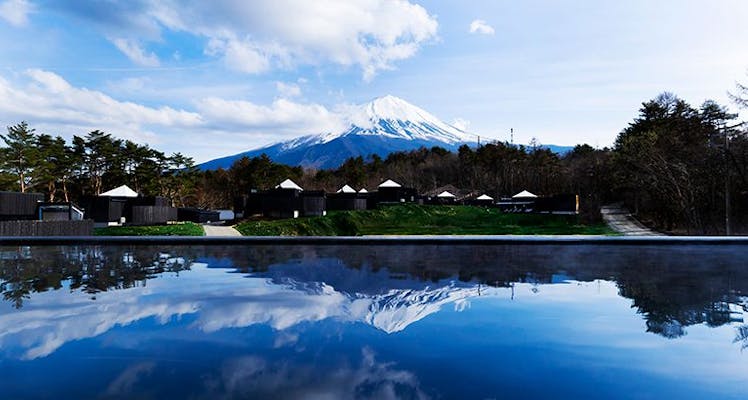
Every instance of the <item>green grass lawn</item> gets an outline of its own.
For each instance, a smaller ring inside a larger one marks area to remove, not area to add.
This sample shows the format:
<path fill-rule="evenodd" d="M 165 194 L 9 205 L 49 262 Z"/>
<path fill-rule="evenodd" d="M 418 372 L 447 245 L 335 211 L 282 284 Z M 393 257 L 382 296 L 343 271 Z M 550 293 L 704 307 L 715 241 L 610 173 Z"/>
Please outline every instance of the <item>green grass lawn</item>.
<path fill-rule="evenodd" d="M 170 225 L 148 226 L 117 226 L 98 228 L 94 229 L 94 235 L 99 236 L 204 236 L 204 231 L 201 225 L 189 222 Z"/>
<path fill-rule="evenodd" d="M 374 210 L 330 212 L 327 217 L 315 217 L 269 221 L 265 220 L 246 221 L 235 227 L 245 236 L 349 236 L 372 235 L 494 235 L 510 234 L 515 235 L 564 235 L 573 234 L 596 235 L 611 235 L 616 234 L 603 223 L 591 225 L 580 224 L 578 216 L 572 215 L 528 214 L 505 214 L 496 209 L 466 206 L 437 206 L 397 205 Z"/>

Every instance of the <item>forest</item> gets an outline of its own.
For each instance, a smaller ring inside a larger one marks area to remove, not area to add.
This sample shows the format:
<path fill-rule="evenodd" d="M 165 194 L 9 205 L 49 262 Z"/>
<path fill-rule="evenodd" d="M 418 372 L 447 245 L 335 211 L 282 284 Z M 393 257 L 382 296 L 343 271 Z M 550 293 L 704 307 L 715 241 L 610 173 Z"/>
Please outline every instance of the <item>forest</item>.
<path fill-rule="evenodd" d="M 456 153 L 438 147 L 391 153 L 385 158 L 375 156 L 350 158 L 334 170 L 315 170 L 275 163 L 266 156 L 240 159 L 227 170 L 200 171 L 191 158 L 179 153 L 168 155 L 155 149 L 96 130 L 82 136 L 74 136 L 70 143 L 60 136 L 38 133 L 24 121 L 8 127 L 6 135 L 0 135 L 0 190 L 44 193 L 49 201 L 75 201 L 85 195 L 95 195 L 124 183 L 143 195 L 167 196 L 177 206 L 193 206 L 207 208 L 231 208 L 235 196 L 272 187 L 289 177 L 306 189 L 336 190 L 345 184 L 373 191 L 386 178 L 427 193 L 447 185 L 478 194 L 486 193 L 498 199 L 526 189 L 540 195 L 567 193 L 580 194 L 583 218 L 599 219 L 599 205 L 622 201 L 645 222 L 656 229 L 679 234 L 723 234 L 727 232 L 726 215 L 732 233 L 748 233 L 748 131 L 726 107 L 709 100 L 697 108 L 668 92 L 642 104 L 637 117 L 619 133 L 612 147 L 599 149 L 583 144 L 560 156 L 536 143 L 524 147 L 496 141 L 476 147 L 461 146 Z M 746 88 L 739 85 L 735 103 L 745 107 Z"/>

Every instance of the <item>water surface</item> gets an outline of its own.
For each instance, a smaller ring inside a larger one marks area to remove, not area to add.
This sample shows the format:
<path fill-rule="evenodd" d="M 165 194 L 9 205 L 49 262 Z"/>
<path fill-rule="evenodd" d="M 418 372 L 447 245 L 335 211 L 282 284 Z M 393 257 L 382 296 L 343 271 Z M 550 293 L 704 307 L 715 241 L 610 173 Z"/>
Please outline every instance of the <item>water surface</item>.
<path fill-rule="evenodd" d="M 0 248 L 0 372 L 3 398 L 635 398 L 746 398 L 748 394 L 748 326 L 744 321 L 748 299 L 747 248 L 739 245 L 706 246 L 540 245 L 443 245 L 391 246 L 139 246 L 25 246 Z"/>

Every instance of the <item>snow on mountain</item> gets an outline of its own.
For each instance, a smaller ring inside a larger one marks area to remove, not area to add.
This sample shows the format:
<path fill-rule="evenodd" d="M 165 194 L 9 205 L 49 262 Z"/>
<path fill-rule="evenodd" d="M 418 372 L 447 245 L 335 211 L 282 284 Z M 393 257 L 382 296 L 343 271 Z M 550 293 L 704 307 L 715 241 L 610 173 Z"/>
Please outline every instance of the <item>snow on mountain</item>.
<path fill-rule="evenodd" d="M 323 311 L 316 311 L 314 315 L 324 315 L 367 324 L 387 333 L 395 333 L 403 330 L 412 324 L 447 307 L 460 311 L 470 307 L 471 300 L 479 296 L 494 295 L 496 289 L 480 289 L 477 283 L 448 279 L 432 282 L 409 279 L 393 279 L 388 270 L 349 269 L 338 260 L 321 258 L 314 261 L 312 269 L 306 263 L 295 263 L 276 265 L 256 277 L 266 279 L 274 285 L 281 285 L 287 290 L 305 294 L 310 297 L 309 304 L 329 304 L 332 309 Z M 322 296 L 334 296 L 334 301 L 312 300 Z"/>
<path fill-rule="evenodd" d="M 277 162 L 308 167 L 325 168 L 335 168 L 350 157 L 376 155 L 384 157 L 393 151 L 412 150 L 422 147 L 440 146 L 453 151 L 462 144 L 476 143 L 478 137 L 442 121 L 433 115 L 395 96 L 387 95 L 365 104 L 348 108 L 344 114 L 347 128 L 336 132 L 329 132 L 304 136 L 287 141 L 275 143 L 261 148 L 214 160 L 201 164 L 202 169 L 228 168 L 235 161 L 244 156 L 255 157 L 264 153 Z"/>
<path fill-rule="evenodd" d="M 443 306 L 452 305 L 458 310 L 462 310 L 470 305 L 470 299 L 477 297 L 480 293 L 478 287 L 464 287 L 456 285 L 453 282 L 443 286 L 429 287 L 419 290 L 393 290 L 389 292 L 369 297 L 363 296 L 351 303 L 351 316 L 388 333 L 400 332 L 410 325 L 424 318 L 441 310 Z M 356 312 L 362 308 L 360 302 L 367 306 L 364 312 Z"/>
<path fill-rule="evenodd" d="M 387 137 L 396 139 L 438 141 L 449 145 L 474 142 L 476 137 L 442 121 L 431 114 L 395 96 L 387 95 L 348 110 L 346 118 L 349 126 L 346 130 L 315 135 L 309 135 L 281 143 L 283 149 L 288 150 L 302 146 L 327 143 L 341 137 L 352 135 L 362 136 L 367 135 Z"/>
<path fill-rule="evenodd" d="M 410 140 L 417 140 L 438 141 L 450 145 L 461 143 L 474 142 L 476 137 L 442 121 L 431 114 L 395 96 L 388 95 L 374 100 L 351 110 L 348 116 L 349 128 L 342 132 L 310 136 L 321 143 L 325 143 L 340 137 L 350 135 L 371 135 Z"/>
<path fill-rule="evenodd" d="M 372 293 L 369 289 L 362 292 L 350 292 L 345 288 L 335 287 L 327 283 L 317 282 L 301 282 L 289 277 L 272 282 L 281 285 L 288 291 L 308 296 L 307 303 L 319 306 L 326 304 L 330 309 L 317 309 L 313 314 L 323 316 L 364 323 L 389 334 L 402 331 L 412 324 L 449 306 L 459 311 L 469 308 L 471 300 L 480 296 L 492 295 L 495 290 L 485 289 L 481 292 L 477 285 L 451 281 L 442 282 L 426 285 L 410 282 L 415 287 L 395 288 L 388 288 Z M 329 301 L 322 300 L 327 297 Z"/>

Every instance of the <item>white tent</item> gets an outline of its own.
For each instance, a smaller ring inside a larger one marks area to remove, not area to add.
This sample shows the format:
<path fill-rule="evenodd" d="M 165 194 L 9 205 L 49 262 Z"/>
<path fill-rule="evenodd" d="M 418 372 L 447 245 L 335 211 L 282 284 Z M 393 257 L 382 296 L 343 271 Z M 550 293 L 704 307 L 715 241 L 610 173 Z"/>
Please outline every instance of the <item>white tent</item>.
<path fill-rule="evenodd" d="M 537 196 L 529 191 L 524 190 L 521 192 L 516 194 L 511 198 L 537 198 Z"/>
<path fill-rule="evenodd" d="M 346 184 L 347 185 L 345 185 L 336 192 L 338 193 L 356 193 L 356 190 Z"/>
<path fill-rule="evenodd" d="M 290 179 L 286 179 L 274 188 L 289 189 L 294 189 L 302 191 L 303 189 Z"/>
<path fill-rule="evenodd" d="M 138 197 L 138 193 L 133 190 L 126 185 L 123 185 L 108 191 L 100 194 L 99 196 L 120 197 L 126 197 L 130 198 L 134 197 Z"/>
<path fill-rule="evenodd" d="M 491 197 L 485 194 L 482 195 L 476 198 L 476 200 L 491 201 L 495 200 Z"/>
<path fill-rule="evenodd" d="M 447 191 L 444 191 L 437 195 L 437 198 L 455 198 L 455 195 Z"/>
<path fill-rule="evenodd" d="M 380 188 L 398 188 L 402 186 L 396 182 L 393 181 L 388 179 L 389 180 L 387 180 L 379 185 Z"/>
<path fill-rule="evenodd" d="M 362 188 L 359 192 L 360 193 L 368 193 L 367 189 L 366 188 Z"/>

